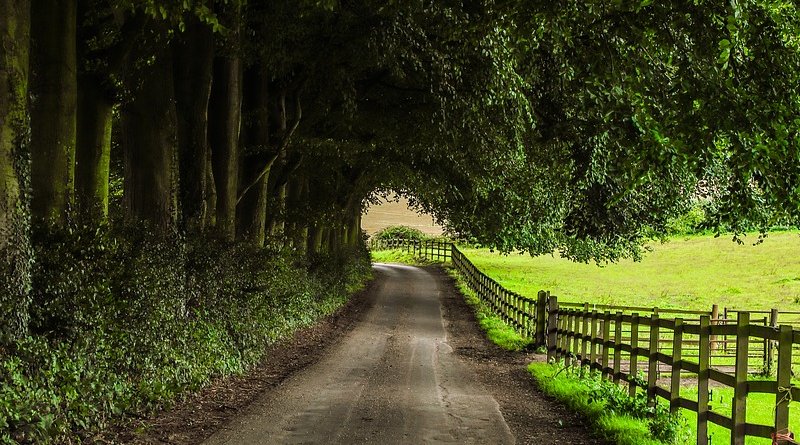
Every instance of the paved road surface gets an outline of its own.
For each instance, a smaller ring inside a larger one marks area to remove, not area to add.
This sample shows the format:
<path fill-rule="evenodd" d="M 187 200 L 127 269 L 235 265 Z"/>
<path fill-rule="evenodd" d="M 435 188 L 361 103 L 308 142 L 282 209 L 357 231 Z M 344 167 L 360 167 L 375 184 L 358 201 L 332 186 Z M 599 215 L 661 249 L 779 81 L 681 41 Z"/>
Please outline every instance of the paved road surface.
<path fill-rule="evenodd" d="M 211 445 L 224 444 L 424 444 L 452 443 L 463 444 L 512 444 L 514 440 L 495 399 L 475 380 L 468 367 L 462 366 L 449 345 L 443 322 L 440 299 L 442 283 L 423 269 L 407 266 L 377 264 L 376 273 L 386 276 L 375 295 L 375 301 L 362 321 L 318 362 L 289 379 L 278 389 L 271 391 L 252 405 L 250 411 L 232 422 L 204 443 Z"/>

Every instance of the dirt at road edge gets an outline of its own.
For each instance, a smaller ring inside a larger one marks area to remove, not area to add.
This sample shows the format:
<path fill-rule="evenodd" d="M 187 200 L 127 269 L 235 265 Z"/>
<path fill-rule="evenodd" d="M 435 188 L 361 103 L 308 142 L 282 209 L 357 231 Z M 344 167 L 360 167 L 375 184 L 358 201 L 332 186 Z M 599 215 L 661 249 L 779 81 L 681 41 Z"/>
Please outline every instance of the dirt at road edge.
<path fill-rule="evenodd" d="M 318 361 L 324 354 L 327 348 L 351 330 L 370 306 L 372 299 L 368 297 L 380 284 L 376 281 L 372 281 L 339 310 L 311 327 L 298 330 L 292 338 L 269 347 L 261 364 L 245 375 L 215 380 L 196 393 L 190 395 L 171 408 L 146 418 L 126 419 L 122 424 L 101 433 L 93 442 L 105 444 L 156 445 L 192 445 L 201 443 L 243 411 L 260 395 L 279 385 L 298 371 Z"/>
<path fill-rule="evenodd" d="M 476 321 L 474 311 L 466 304 L 463 296 L 456 289 L 454 280 L 439 267 L 432 267 L 429 271 L 449 284 L 442 289 L 442 308 L 448 334 L 448 342 L 466 365 L 471 367 L 484 387 L 493 395 L 500 405 L 500 409 L 518 444 L 571 444 L 600 445 L 605 443 L 591 434 L 584 418 L 542 394 L 526 369 L 529 362 L 546 360 L 546 356 L 527 352 L 510 352 L 502 349 L 488 340 Z"/>
<path fill-rule="evenodd" d="M 298 331 L 291 340 L 270 347 L 262 364 L 246 375 L 217 380 L 169 409 L 147 418 L 128 419 L 121 425 L 105 431 L 93 439 L 97 443 L 190 445 L 201 443 L 246 409 L 256 398 L 276 387 L 298 371 L 316 362 L 324 355 L 327 348 L 336 343 L 358 323 L 373 300 L 370 296 L 381 284 L 375 280 L 336 313 L 312 327 Z M 583 419 L 541 393 L 525 369 L 529 362 L 542 359 L 541 355 L 523 352 L 515 353 L 505 351 L 488 341 L 478 326 L 473 313 L 453 284 L 453 280 L 440 267 L 430 266 L 427 271 L 443 280 L 441 303 L 449 344 L 465 365 L 470 367 L 482 384 L 498 401 L 502 413 L 518 444 L 602 444 L 600 440 L 591 436 Z"/>

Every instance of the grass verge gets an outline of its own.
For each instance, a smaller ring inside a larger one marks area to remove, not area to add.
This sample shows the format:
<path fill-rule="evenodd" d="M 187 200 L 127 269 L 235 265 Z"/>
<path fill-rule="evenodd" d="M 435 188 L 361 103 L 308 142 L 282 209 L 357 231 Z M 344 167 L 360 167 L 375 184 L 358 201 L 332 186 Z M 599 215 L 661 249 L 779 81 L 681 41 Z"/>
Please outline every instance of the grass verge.
<path fill-rule="evenodd" d="M 457 288 L 464 297 L 467 304 L 473 308 L 475 315 L 480 327 L 485 331 L 488 339 L 502 348 L 509 351 L 519 351 L 525 349 L 531 344 L 531 341 L 521 336 L 509 326 L 503 322 L 503 320 L 492 312 L 490 308 L 482 301 L 478 297 L 473 291 L 466 286 L 461 277 L 454 269 L 447 269 L 448 272 L 455 280 Z"/>
<path fill-rule="evenodd" d="M 544 363 L 531 363 L 528 369 L 544 393 L 560 401 L 589 420 L 595 433 L 600 437 L 610 442 L 620 445 L 646 445 L 685 444 L 689 433 L 682 418 L 668 415 L 664 407 L 652 409 L 647 407 L 646 401 L 641 398 L 630 398 L 619 386 L 594 376 L 581 378 L 576 371 L 565 370 L 555 365 Z"/>
<path fill-rule="evenodd" d="M 388 250 L 371 251 L 371 258 L 372 262 L 389 263 L 398 263 L 412 265 L 427 265 L 434 264 L 421 257 L 414 256 L 413 253 L 403 249 L 390 249 Z"/>

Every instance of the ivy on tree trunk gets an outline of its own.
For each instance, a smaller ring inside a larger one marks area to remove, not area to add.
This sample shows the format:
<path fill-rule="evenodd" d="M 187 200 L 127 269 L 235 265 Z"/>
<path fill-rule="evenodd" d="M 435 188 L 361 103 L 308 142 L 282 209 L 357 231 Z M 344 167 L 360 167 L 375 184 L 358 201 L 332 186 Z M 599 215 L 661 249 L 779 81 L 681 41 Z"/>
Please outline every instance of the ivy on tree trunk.
<path fill-rule="evenodd" d="M 31 36 L 31 79 L 30 88 L 33 98 L 31 110 L 32 198 L 32 212 L 35 219 L 58 225 L 64 224 L 73 199 L 74 191 L 77 102 L 77 67 L 76 48 L 77 0 L 38 0 L 32 2 L 31 25 L 36 32 Z"/>
<path fill-rule="evenodd" d="M 28 76 L 30 9 L 30 2 L 26 0 L 0 0 L 0 311 L 0 343 L 22 335 L 26 330 L 29 318 L 28 310 L 33 256 L 29 238 L 30 226 L 29 197 L 27 192 L 30 172 L 28 96 Z"/>

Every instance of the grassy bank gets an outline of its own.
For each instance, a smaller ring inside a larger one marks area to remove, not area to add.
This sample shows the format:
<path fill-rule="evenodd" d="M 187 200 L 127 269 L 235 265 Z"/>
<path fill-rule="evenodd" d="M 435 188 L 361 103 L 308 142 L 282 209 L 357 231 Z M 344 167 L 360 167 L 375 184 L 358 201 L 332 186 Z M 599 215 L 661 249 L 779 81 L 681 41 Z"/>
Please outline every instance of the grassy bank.
<path fill-rule="evenodd" d="M 448 269 L 448 273 L 455 279 L 458 290 L 464 297 L 467 304 L 474 310 L 477 322 L 486 335 L 488 339 L 502 348 L 509 351 L 519 351 L 524 349 L 530 345 L 530 340 L 526 339 L 521 336 L 492 311 L 489 306 L 479 299 L 476 293 L 471 290 L 464 282 L 461 276 L 454 269 Z"/>
<path fill-rule="evenodd" d="M 609 442 L 621 445 L 647 445 L 680 444 L 687 443 L 688 430 L 683 419 L 669 414 L 667 409 L 661 405 L 655 409 L 649 408 L 644 397 L 632 399 L 622 389 L 610 382 L 602 380 L 597 377 L 579 377 L 577 369 L 572 368 L 564 370 L 555 365 L 543 363 L 533 363 L 527 368 L 537 382 L 542 391 L 565 404 L 571 409 L 585 416 L 591 423 L 596 434 Z"/>
<path fill-rule="evenodd" d="M 413 265 L 421 265 L 426 264 L 425 260 L 415 256 L 410 252 L 403 249 L 392 249 L 388 250 L 383 250 L 373 251 L 370 253 L 372 262 L 387 263 L 397 263 Z"/>
<path fill-rule="evenodd" d="M 244 372 L 263 359 L 266 346 L 339 309 L 368 278 L 370 271 L 366 250 L 310 260 L 273 249 L 260 249 L 211 241 L 159 240 L 141 233 L 125 233 L 76 229 L 37 240 L 30 333 L 25 337 L 5 342 L 0 349 L 0 443 L 81 443 L 122 415 L 138 416 L 168 406 L 187 392 L 204 386 L 211 378 Z"/>
<path fill-rule="evenodd" d="M 490 252 L 486 249 L 462 249 L 469 259 L 481 270 L 509 289 L 525 295 L 535 295 L 541 289 L 550 291 L 562 301 L 644 306 L 673 307 L 709 310 L 712 304 L 732 308 L 800 310 L 800 244 L 800 237 L 797 232 L 770 233 L 764 243 L 754 246 L 755 236 L 748 237 L 744 245 L 735 244 L 729 237 L 700 236 L 685 238 L 675 238 L 664 244 L 655 244 L 641 262 L 626 260 L 600 267 L 594 264 L 575 263 L 553 256 L 533 257 L 515 254 L 506 256 Z"/>

